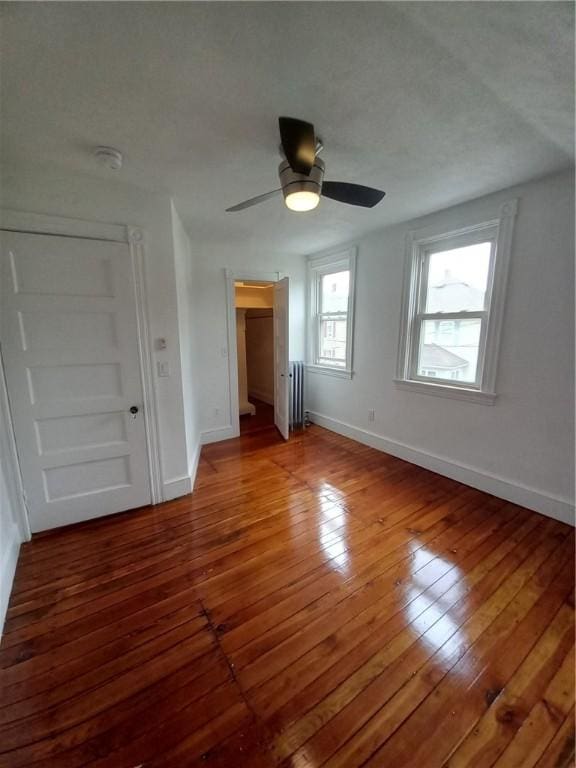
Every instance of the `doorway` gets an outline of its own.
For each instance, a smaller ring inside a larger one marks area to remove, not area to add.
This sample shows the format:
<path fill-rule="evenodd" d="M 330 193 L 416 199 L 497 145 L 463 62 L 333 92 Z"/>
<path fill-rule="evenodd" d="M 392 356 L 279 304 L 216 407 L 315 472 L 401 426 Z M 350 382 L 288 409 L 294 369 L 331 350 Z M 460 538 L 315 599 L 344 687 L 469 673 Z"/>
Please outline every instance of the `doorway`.
<path fill-rule="evenodd" d="M 289 440 L 289 394 L 290 388 L 288 355 L 289 345 L 288 335 L 289 311 L 289 280 L 278 273 L 239 273 L 226 270 L 228 327 L 228 351 L 230 399 L 231 437 L 268 428 L 274 424 L 283 438 Z"/>
<path fill-rule="evenodd" d="M 238 372 L 238 387 L 240 430 L 241 435 L 258 432 L 274 426 L 274 289 L 272 283 L 252 281 L 235 281 L 235 290 Z"/>

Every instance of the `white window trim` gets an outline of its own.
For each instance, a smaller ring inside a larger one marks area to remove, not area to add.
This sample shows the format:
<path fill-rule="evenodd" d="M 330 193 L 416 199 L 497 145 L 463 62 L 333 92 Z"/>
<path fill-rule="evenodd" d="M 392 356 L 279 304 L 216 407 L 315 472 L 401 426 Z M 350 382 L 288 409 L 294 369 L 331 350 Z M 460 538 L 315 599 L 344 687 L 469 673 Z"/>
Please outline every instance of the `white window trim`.
<path fill-rule="evenodd" d="M 513 199 L 501 204 L 496 217 L 448 232 L 436 227 L 423 231 L 409 232 L 406 241 L 406 254 L 402 314 L 399 339 L 396 384 L 399 388 L 422 393 L 491 405 L 497 400 L 496 379 L 507 281 L 514 224 L 517 208 L 517 200 Z M 421 277 L 421 267 L 426 249 L 431 252 L 438 243 L 442 249 L 480 242 L 485 239 L 494 240 L 491 256 L 493 263 L 492 276 L 487 289 L 486 310 L 470 313 L 435 313 L 444 320 L 456 317 L 485 315 L 486 320 L 480 342 L 478 377 L 474 385 L 466 382 L 456 383 L 438 382 L 416 376 L 414 364 L 417 340 L 412 328 L 413 319 L 417 316 L 419 309 Z"/>
<path fill-rule="evenodd" d="M 357 249 L 352 247 L 320 256 L 310 257 L 308 261 L 307 340 L 307 370 L 313 373 L 325 374 L 339 378 L 352 378 L 353 371 L 354 306 L 356 262 Z M 345 367 L 318 363 L 318 316 L 316 312 L 318 305 L 318 291 L 319 279 L 321 275 L 334 272 L 340 270 L 349 270 L 350 274 L 347 319 L 346 354 L 346 362 Z"/>

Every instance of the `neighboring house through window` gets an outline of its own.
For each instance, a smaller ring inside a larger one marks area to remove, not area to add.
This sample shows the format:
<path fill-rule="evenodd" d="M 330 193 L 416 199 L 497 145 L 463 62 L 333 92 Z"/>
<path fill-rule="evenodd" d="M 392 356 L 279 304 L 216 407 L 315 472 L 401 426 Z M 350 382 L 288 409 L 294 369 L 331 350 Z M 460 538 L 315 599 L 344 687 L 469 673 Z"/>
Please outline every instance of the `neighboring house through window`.
<path fill-rule="evenodd" d="M 406 289 L 401 332 L 397 383 L 420 391 L 488 402 L 494 402 L 497 357 L 506 279 L 516 202 L 512 201 L 501 206 L 499 217 L 451 232 L 412 233 L 408 241 Z"/>
<path fill-rule="evenodd" d="M 349 377 L 352 373 L 353 310 L 355 270 L 355 251 L 352 249 L 327 256 L 311 258 L 308 265 L 309 301 L 308 367 L 312 370 Z"/>

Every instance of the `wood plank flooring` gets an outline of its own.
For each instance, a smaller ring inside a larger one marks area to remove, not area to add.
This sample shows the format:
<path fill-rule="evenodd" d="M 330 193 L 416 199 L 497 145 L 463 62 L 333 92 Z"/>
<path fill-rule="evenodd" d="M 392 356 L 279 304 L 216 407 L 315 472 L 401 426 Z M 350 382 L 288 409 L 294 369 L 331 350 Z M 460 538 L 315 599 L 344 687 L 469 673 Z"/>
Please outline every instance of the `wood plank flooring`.
<path fill-rule="evenodd" d="M 182 499 L 44 535 L 23 546 L 0 654 L 0 767 L 115 768 L 227 767 L 234 768 L 401 767 L 420 768 L 563 768 L 574 765 L 574 534 L 572 528 L 313 426 L 284 444 L 272 429 L 204 448 L 195 493 Z"/>
<path fill-rule="evenodd" d="M 255 433 L 274 426 L 274 407 L 257 399 L 250 397 L 248 401 L 255 406 L 256 410 L 255 415 L 248 415 L 240 416 L 240 434 L 245 435 Z"/>

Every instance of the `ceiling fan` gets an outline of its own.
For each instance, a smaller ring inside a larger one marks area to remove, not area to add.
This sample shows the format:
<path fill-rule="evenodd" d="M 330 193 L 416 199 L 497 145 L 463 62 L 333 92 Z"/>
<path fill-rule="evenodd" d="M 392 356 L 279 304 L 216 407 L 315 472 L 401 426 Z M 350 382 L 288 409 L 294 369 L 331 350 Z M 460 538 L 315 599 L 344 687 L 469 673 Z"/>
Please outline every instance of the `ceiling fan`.
<path fill-rule="evenodd" d="M 281 188 L 253 197 L 227 209 L 226 212 L 236 212 L 258 204 L 282 193 L 287 207 L 293 211 L 302 212 L 311 210 L 317 207 L 321 195 L 337 201 L 352 205 L 371 208 L 378 204 L 384 196 L 386 192 L 365 186 L 343 182 L 323 181 L 325 165 L 318 155 L 323 148 L 321 140 L 317 138 L 312 124 L 298 119 L 287 117 L 279 117 L 279 125 L 281 141 L 280 152 L 285 159 L 280 163 L 278 170 Z"/>

